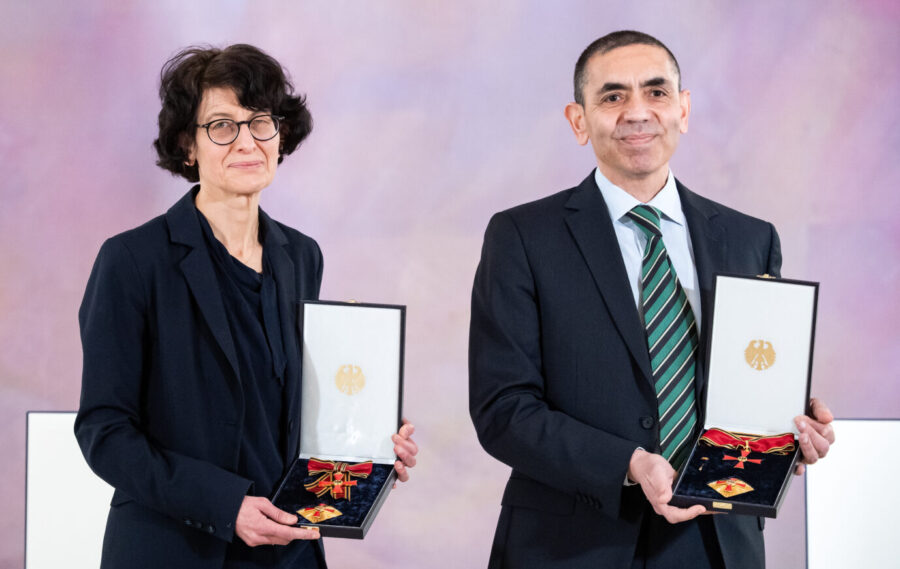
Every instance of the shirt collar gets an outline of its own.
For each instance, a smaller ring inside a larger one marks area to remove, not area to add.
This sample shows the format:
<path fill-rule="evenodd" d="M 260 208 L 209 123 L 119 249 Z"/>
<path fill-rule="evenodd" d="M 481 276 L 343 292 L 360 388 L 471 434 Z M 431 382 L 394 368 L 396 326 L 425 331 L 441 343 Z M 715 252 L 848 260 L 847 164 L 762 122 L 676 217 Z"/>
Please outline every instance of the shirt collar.
<path fill-rule="evenodd" d="M 595 180 L 609 211 L 612 222 L 620 220 L 633 208 L 642 203 L 622 189 L 611 182 L 596 167 L 595 172 Z M 665 183 L 663 187 L 648 204 L 661 211 L 664 217 L 680 225 L 685 225 L 685 220 L 674 176 L 670 170 Z"/>

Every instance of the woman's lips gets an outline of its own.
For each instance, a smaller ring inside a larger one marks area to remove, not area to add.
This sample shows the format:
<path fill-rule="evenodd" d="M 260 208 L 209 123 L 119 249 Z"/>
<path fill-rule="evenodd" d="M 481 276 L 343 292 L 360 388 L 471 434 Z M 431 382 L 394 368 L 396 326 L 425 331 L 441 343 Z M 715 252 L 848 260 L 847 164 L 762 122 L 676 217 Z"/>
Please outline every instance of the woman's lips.
<path fill-rule="evenodd" d="M 263 165 L 263 161 L 243 161 L 239 162 L 236 162 L 229 165 L 229 167 L 233 168 L 242 169 L 251 169 L 259 167 Z"/>

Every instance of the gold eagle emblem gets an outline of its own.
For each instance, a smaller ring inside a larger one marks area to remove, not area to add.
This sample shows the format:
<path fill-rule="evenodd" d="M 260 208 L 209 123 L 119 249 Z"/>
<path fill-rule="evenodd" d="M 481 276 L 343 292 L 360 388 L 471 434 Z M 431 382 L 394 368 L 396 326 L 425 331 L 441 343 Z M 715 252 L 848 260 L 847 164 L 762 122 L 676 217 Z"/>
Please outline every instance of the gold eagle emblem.
<path fill-rule="evenodd" d="M 758 340 L 751 340 L 744 353 L 746 362 L 754 369 L 759 370 L 764 370 L 774 365 L 776 358 L 776 354 L 771 342 L 760 339 Z"/>
<path fill-rule="evenodd" d="M 339 391 L 347 395 L 354 395 L 362 390 L 365 386 L 365 376 L 359 366 L 350 364 L 346 364 L 339 367 L 335 377 L 335 383 Z"/>

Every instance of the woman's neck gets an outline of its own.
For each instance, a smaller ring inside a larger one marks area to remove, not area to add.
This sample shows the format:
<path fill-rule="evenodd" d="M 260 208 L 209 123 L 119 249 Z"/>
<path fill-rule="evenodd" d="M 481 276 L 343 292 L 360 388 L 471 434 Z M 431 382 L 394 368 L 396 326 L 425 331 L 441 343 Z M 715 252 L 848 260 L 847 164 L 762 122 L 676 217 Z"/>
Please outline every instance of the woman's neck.
<path fill-rule="evenodd" d="M 222 242 L 229 254 L 261 273 L 262 267 L 262 247 L 259 241 L 259 192 L 247 195 L 224 194 L 205 191 L 202 185 L 195 199 L 195 205 L 208 221 L 217 240 Z"/>

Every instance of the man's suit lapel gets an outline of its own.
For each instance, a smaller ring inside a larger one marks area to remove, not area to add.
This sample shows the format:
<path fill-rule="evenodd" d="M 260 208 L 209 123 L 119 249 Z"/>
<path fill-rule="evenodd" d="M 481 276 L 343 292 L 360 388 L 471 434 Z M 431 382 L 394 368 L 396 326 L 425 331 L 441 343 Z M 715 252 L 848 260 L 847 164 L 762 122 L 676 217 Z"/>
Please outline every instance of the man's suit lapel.
<path fill-rule="evenodd" d="M 190 250 L 179 265 L 203 317 L 231 367 L 235 377 L 240 381 L 240 377 L 235 348 L 214 268 L 202 232 L 194 204 L 194 199 L 200 186 L 196 186 L 167 211 L 166 218 L 172 242 L 188 246 Z"/>
<path fill-rule="evenodd" d="M 652 387 L 653 382 L 645 331 L 634 301 L 622 256 L 607 207 L 591 173 L 575 190 L 566 204 L 567 209 L 573 210 L 566 218 L 566 222 L 588 267 L 617 328 L 637 364 Z"/>
<path fill-rule="evenodd" d="M 706 371 L 705 366 L 709 327 L 711 323 L 713 274 L 724 269 L 727 256 L 726 229 L 718 222 L 718 211 L 713 203 L 696 195 L 676 180 L 682 207 L 689 231 L 700 292 L 702 318 L 700 350 L 697 356 L 696 388 L 699 401 L 705 402 Z"/>
<path fill-rule="evenodd" d="M 629 301 L 633 298 L 616 236 L 605 203 L 591 173 L 575 190 L 565 206 L 573 212 L 566 217 L 566 222 L 586 262 L 616 325 L 637 364 L 652 385 L 652 375 L 644 330 L 635 304 Z M 718 212 L 713 203 L 699 197 L 676 180 L 683 210 L 689 230 L 700 290 L 701 306 L 704 322 L 701 332 L 705 333 L 711 313 L 713 274 L 724 269 L 727 256 L 726 231 L 717 221 Z M 698 396 L 704 394 L 706 377 L 703 364 L 706 342 L 701 341 L 701 350 L 698 354 L 698 370 L 696 385 Z"/>

